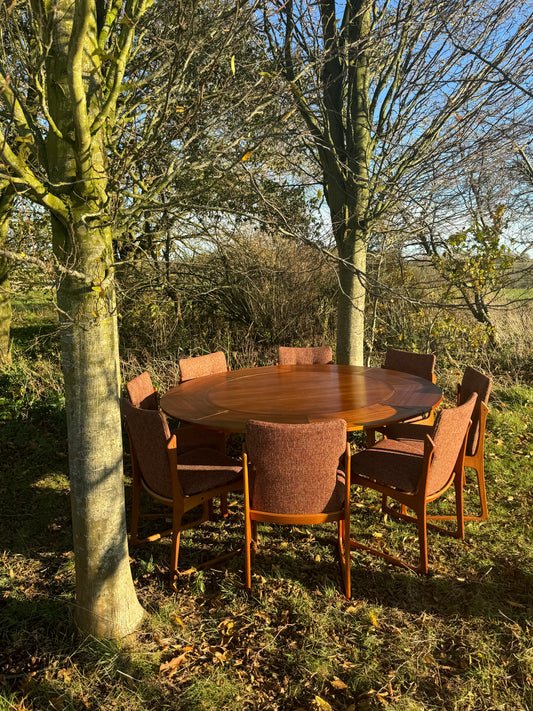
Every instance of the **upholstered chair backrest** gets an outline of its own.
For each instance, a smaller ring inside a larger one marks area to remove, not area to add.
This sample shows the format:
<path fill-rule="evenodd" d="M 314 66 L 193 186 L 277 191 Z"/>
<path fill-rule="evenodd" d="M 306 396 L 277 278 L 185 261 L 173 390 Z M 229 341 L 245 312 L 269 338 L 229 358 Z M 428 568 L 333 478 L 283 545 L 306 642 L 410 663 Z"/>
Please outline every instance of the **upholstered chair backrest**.
<path fill-rule="evenodd" d="M 432 437 L 435 445 L 434 455 L 429 469 L 427 494 L 432 495 L 445 487 L 452 477 L 470 422 L 476 402 L 477 396 L 474 394 L 463 404 L 457 407 L 443 410 L 439 415 Z"/>
<path fill-rule="evenodd" d="M 278 363 L 281 365 L 301 365 L 324 364 L 331 363 L 333 357 L 331 348 L 327 346 L 321 347 L 279 347 L 278 352 Z"/>
<path fill-rule="evenodd" d="M 345 496 L 344 475 L 339 469 L 339 461 L 346 449 L 346 423 L 342 420 L 330 420 L 307 424 L 283 424 L 252 421 L 246 425 L 246 448 L 249 466 L 250 505 L 252 509 L 279 514 L 307 514 L 337 511 L 342 508 Z"/>
<path fill-rule="evenodd" d="M 424 378 L 435 383 L 435 376 L 434 372 L 436 360 L 435 354 L 424 354 L 392 349 L 387 349 L 383 368 L 400 371 L 420 377 Z"/>
<path fill-rule="evenodd" d="M 164 414 L 159 411 L 147 410 L 135 407 L 125 399 L 121 399 L 121 410 L 125 419 L 135 462 L 139 474 L 149 489 L 161 496 L 172 497 L 171 473 L 167 450 L 167 443 L 170 438 L 170 431 Z"/>
<path fill-rule="evenodd" d="M 210 354 L 179 360 L 179 364 L 181 377 L 181 383 L 199 377 L 211 375 L 227 371 L 227 363 L 225 354 L 220 351 Z"/>
<path fill-rule="evenodd" d="M 131 401 L 134 406 L 150 410 L 159 410 L 157 393 L 154 388 L 149 374 L 145 371 L 131 380 L 126 384 L 126 388 Z"/>
<path fill-rule="evenodd" d="M 488 404 L 492 383 L 491 378 L 485 375 L 472 367 L 468 366 L 465 370 L 459 390 L 458 402 L 461 404 L 467 401 L 474 392 L 478 395 L 477 400 L 472 417 L 472 424 L 469 432 L 466 449 L 466 454 L 471 456 L 476 452 L 480 434 L 480 418 L 481 402 Z"/>

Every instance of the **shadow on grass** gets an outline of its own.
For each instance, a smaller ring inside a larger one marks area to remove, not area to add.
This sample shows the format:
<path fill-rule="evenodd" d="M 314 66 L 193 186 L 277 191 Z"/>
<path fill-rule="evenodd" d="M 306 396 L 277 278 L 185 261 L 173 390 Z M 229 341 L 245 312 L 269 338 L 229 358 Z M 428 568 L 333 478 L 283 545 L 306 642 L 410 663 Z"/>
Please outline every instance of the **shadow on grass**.
<path fill-rule="evenodd" d="M 533 610 L 533 575 L 519 567 L 511 566 L 508 561 L 494 559 L 492 569 L 481 578 L 471 579 L 463 578 L 459 579 L 446 575 L 420 576 L 397 569 L 379 571 L 363 565 L 354 564 L 352 570 L 352 592 L 354 598 L 365 600 L 370 603 L 390 607 L 415 615 L 427 612 L 444 618 L 448 617 L 500 619 L 505 615 L 512 619 L 530 617 Z"/>

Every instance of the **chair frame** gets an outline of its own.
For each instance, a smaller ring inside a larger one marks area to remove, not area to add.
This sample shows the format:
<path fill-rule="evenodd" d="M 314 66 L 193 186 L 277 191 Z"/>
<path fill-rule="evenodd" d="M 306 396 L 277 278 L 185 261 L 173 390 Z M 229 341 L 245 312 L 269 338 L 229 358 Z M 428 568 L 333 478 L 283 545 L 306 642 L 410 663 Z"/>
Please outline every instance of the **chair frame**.
<path fill-rule="evenodd" d="M 178 571 L 179 548 L 181 532 L 199 525 L 210 519 L 209 503 L 215 497 L 225 495 L 230 492 L 242 490 L 242 479 L 189 496 L 184 495 L 178 475 L 178 456 L 176 435 L 172 435 L 166 446 L 171 475 L 172 498 L 165 497 L 154 491 L 145 481 L 138 466 L 134 443 L 128 431 L 132 465 L 132 502 L 130 536 L 130 545 L 134 546 L 159 540 L 171 535 L 170 573 L 172 585 L 180 575 L 190 573 L 192 569 L 184 571 Z M 142 538 L 138 535 L 139 523 L 141 519 L 155 520 L 165 518 L 165 513 L 141 513 L 141 492 L 143 488 L 153 500 L 170 508 L 172 512 L 171 527 L 157 531 Z M 230 551 L 193 567 L 197 570 L 211 567 L 238 554 L 241 549 Z M 202 512 L 195 520 L 183 524 L 183 515 L 202 505 Z"/>
<path fill-rule="evenodd" d="M 267 523 L 297 525 L 309 525 L 337 521 L 338 525 L 337 539 L 339 559 L 345 594 L 346 599 L 351 599 L 350 548 L 350 465 L 351 457 L 350 446 L 347 442 L 344 458 L 344 470 L 346 487 L 344 505 L 342 509 L 326 513 L 304 514 L 278 514 L 250 508 L 250 496 L 247 446 L 243 445 L 243 468 L 245 515 L 245 583 L 247 591 L 251 593 L 251 568 L 258 546 L 258 522 Z"/>
<path fill-rule="evenodd" d="M 429 434 L 425 434 L 424 443 L 423 468 L 416 490 L 412 493 L 404 491 L 378 483 L 368 478 L 352 473 L 352 483 L 378 491 L 382 494 L 382 511 L 400 519 L 417 524 L 419 543 L 419 564 L 414 566 L 398 557 L 390 555 L 379 549 L 361 543 L 353 539 L 351 541 L 351 550 L 360 549 L 382 558 L 393 564 L 405 567 L 417 573 L 428 574 L 428 566 L 427 528 L 435 530 L 458 539 L 464 539 L 463 488 L 463 473 L 466 443 L 470 426 L 469 425 L 453 470 L 444 486 L 429 496 L 427 492 L 429 472 L 435 449 L 435 443 Z M 429 522 L 433 517 L 427 515 L 427 504 L 438 499 L 453 484 L 455 488 L 455 497 L 457 530 L 451 530 Z M 397 501 L 402 507 L 401 511 L 394 510 L 387 502 L 389 497 Z M 415 515 L 407 515 L 406 508 L 411 509 Z"/>
<path fill-rule="evenodd" d="M 126 389 L 131 402 L 133 406 L 148 410 L 160 411 L 158 390 L 153 385 L 149 373 L 144 370 L 142 373 L 126 383 Z M 136 393 L 132 387 L 133 383 L 143 378 L 150 389 L 147 388 L 145 396 L 142 401 L 135 397 Z M 221 516 L 225 519 L 228 515 L 228 511 L 227 498 L 224 494 L 221 498 L 220 508 Z M 216 520 L 213 501 L 208 501 L 209 517 L 210 520 Z M 180 423 L 180 429 L 185 429 L 191 427 L 199 428 L 199 425 L 195 426 L 188 423 Z M 225 453 L 226 437 L 220 448 L 221 453 Z M 205 444 L 206 448 L 211 448 L 209 444 Z M 192 448 L 201 448 L 200 444 Z"/>
<path fill-rule="evenodd" d="M 466 442 L 465 447 L 463 474 L 463 486 L 466 486 L 466 468 L 471 468 L 475 470 L 478 484 L 478 490 L 480 510 L 479 514 L 463 514 L 464 521 L 473 521 L 478 522 L 488 520 L 488 508 L 485 482 L 484 459 L 484 448 L 486 428 L 486 422 L 489 409 L 486 403 L 478 397 L 479 413 L 479 434 L 474 453 L 470 455 L 466 453 Z M 451 514 L 433 514 L 427 516 L 428 520 L 445 521 L 455 520 L 457 515 Z M 461 405 L 460 395 L 461 385 L 457 385 L 457 406 Z M 386 512 L 395 517 L 398 512 L 389 510 Z M 405 507 L 402 507 L 402 514 L 405 514 Z M 421 424 L 417 422 L 412 424 Z M 382 504 L 383 511 L 385 511 Z"/>

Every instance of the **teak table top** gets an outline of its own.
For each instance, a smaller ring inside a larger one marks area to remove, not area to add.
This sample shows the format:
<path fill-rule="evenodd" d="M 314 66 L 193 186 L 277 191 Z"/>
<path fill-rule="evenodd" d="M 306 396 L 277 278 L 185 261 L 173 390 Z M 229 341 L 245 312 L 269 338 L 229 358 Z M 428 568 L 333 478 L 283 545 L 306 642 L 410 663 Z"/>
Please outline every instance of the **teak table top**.
<path fill-rule="evenodd" d="M 177 419 L 231 432 L 244 432 L 246 421 L 252 419 L 283 423 L 304 423 L 333 418 L 345 419 L 349 431 L 359 429 L 364 426 L 387 424 L 411 418 L 426 412 L 441 402 L 442 394 L 439 388 L 427 380 L 401 372 L 383 369 L 328 364 L 328 365 L 271 366 L 237 370 L 190 380 L 171 389 L 161 397 L 161 408 L 168 415 Z"/>

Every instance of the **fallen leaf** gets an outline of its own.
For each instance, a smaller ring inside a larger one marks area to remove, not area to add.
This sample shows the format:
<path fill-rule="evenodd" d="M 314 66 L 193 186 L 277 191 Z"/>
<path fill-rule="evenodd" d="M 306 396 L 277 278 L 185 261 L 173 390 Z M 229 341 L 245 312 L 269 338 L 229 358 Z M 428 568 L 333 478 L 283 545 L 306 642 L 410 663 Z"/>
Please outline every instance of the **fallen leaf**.
<path fill-rule="evenodd" d="M 371 624 L 375 627 L 377 628 L 379 627 L 379 623 L 377 618 L 375 614 L 374 613 L 370 611 L 368 614 L 368 619 Z"/>
<path fill-rule="evenodd" d="M 176 615 L 172 615 L 171 618 L 174 622 L 178 624 L 184 629 L 185 629 L 185 626 L 180 617 Z"/>
<path fill-rule="evenodd" d="M 186 660 L 187 654 L 194 649 L 191 647 L 185 647 L 182 654 L 178 656 L 173 658 L 167 662 L 162 663 L 159 668 L 159 674 L 167 674 L 170 678 L 175 675 L 178 669 Z"/>
<path fill-rule="evenodd" d="M 230 636 L 234 627 L 234 623 L 233 621 L 229 619 L 225 619 L 225 620 L 221 622 L 218 626 L 218 630 L 223 634 L 226 636 Z"/>

